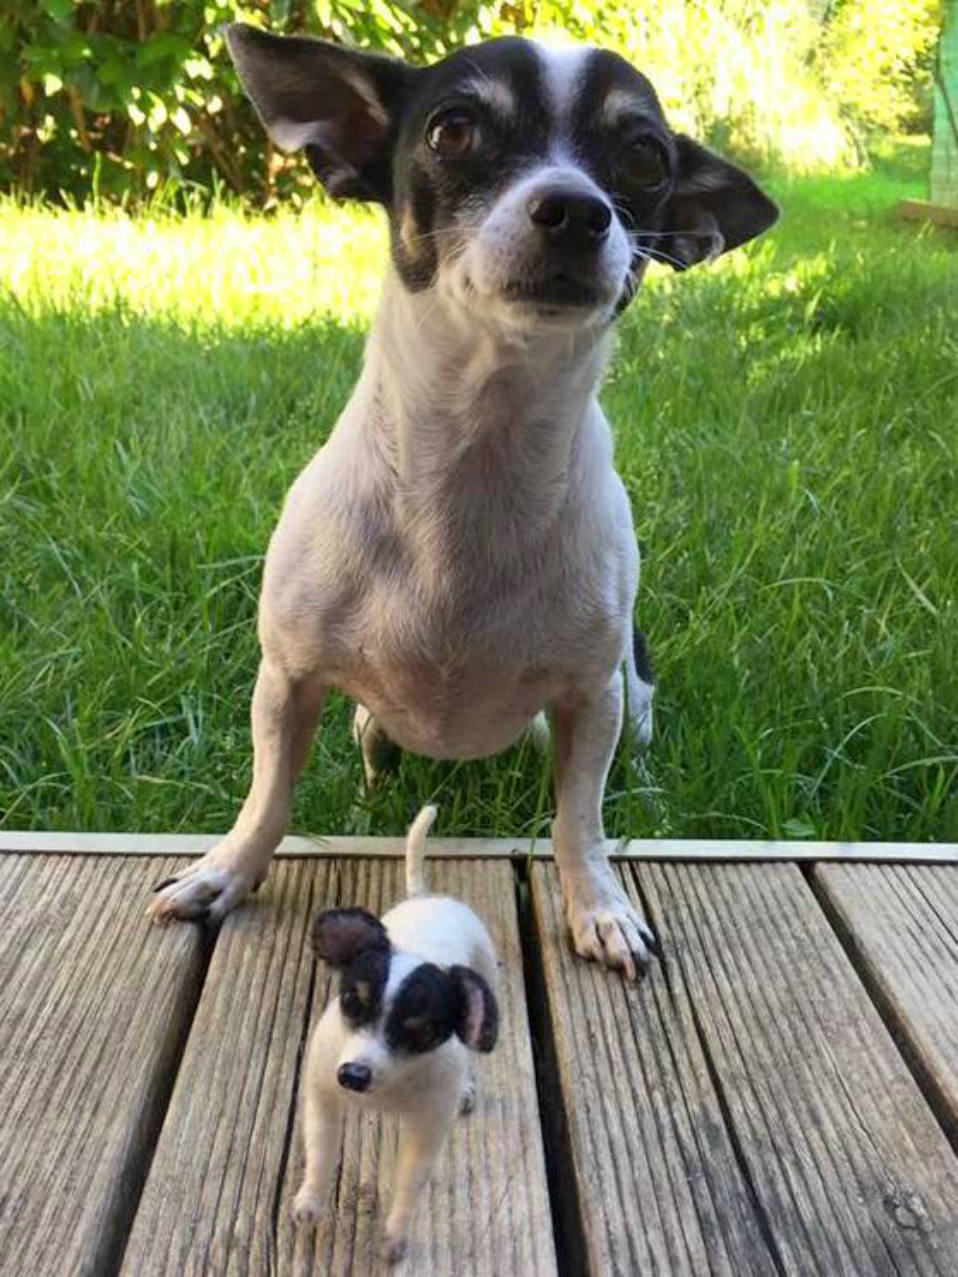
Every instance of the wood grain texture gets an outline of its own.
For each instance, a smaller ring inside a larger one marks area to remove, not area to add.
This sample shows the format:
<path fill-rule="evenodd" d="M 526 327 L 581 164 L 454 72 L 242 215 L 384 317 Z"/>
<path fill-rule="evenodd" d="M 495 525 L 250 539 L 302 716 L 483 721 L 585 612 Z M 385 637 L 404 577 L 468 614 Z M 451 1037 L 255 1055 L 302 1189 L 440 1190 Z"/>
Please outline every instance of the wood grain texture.
<path fill-rule="evenodd" d="M 553 1030 L 558 1077 L 572 1155 L 584 1248 L 582 1277 L 631 1277 L 635 1274 L 660 1274 L 664 1277 L 745 1277 L 776 1272 L 745 1177 L 741 1174 L 686 997 L 674 997 L 660 970 L 638 987 L 573 956 L 567 937 L 555 869 L 535 864 L 532 870 L 532 900 L 542 957 L 547 1013 Z"/>
<path fill-rule="evenodd" d="M 921 863 L 958 863 L 958 843 L 817 842 L 803 841 L 638 839 L 624 842 L 609 840 L 606 845 L 607 854 L 614 859 L 637 859 L 657 861 L 741 861 L 752 863 L 767 861 Z M 16 831 L 0 829 L 0 854 L 53 854 L 150 856 L 163 855 L 196 859 L 219 842 L 219 834 L 168 834 Z M 340 857 L 344 856 L 403 857 L 405 837 L 317 836 L 290 835 L 283 839 L 275 855 L 281 858 Z M 439 837 L 430 839 L 431 858 L 551 859 L 550 839 Z"/>
<path fill-rule="evenodd" d="M 288 1213 L 301 1169 L 297 1075 L 308 1019 L 315 1019 L 330 994 L 326 968 L 314 969 L 307 931 L 315 909 L 338 903 L 364 904 L 379 914 L 402 897 L 401 864 L 395 860 L 325 860 L 278 863 L 256 903 L 229 916 L 222 928 L 122 1270 L 131 1277 L 186 1277 L 190 1274 L 319 1274 L 342 1277 L 392 1271 L 424 1277 L 483 1274 L 493 1277 L 550 1277 L 556 1270 L 525 1003 L 511 866 L 446 860 L 429 866 L 433 888 L 460 896 L 477 909 L 489 927 L 503 963 L 500 997 L 503 1032 L 495 1052 L 479 1062 L 480 1097 L 475 1113 L 459 1123 L 415 1217 L 408 1259 L 391 1271 L 378 1260 L 378 1247 L 396 1149 L 395 1125 L 385 1118 L 355 1117 L 348 1122 L 335 1210 L 314 1235 L 295 1230 Z"/>
<path fill-rule="evenodd" d="M 958 1138 L 958 867 L 821 866 L 814 869 L 814 879 L 823 900 L 837 921 L 863 978 L 876 997 L 921 1080 L 935 1098 L 936 1108 L 955 1142 Z"/>
<path fill-rule="evenodd" d="M 743 1165 L 761 1208 L 780 1272 L 803 1277 L 869 1277 L 873 1274 L 924 1274 L 953 1277 L 958 1270 L 958 1162 L 809 887 L 796 866 L 635 866 L 628 871 L 640 888 L 668 955 L 669 980 L 677 1002 L 691 1007 Z"/>
<path fill-rule="evenodd" d="M 142 1185 L 203 976 L 208 946 L 198 926 L 160 931 L 143 917 L 149 884 L 171 872 L 168 859 L 149 862 L 51 857 L 0 857 L 0 1272 L 19 1277 L 101 1277 L 115 1270 Z"/>

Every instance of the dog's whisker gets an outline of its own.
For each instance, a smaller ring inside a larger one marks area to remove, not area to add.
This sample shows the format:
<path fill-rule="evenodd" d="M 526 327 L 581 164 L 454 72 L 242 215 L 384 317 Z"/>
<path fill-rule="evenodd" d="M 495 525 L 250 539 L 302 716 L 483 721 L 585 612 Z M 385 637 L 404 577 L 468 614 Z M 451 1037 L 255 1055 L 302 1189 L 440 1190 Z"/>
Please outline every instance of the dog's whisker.
<path fill-rule="evenodd" d="M 646 261 L 667 264 L 680 268 L 686 267 L 688 263 L 652 246 L 643 246 L 635 245 L 633 250 L 637 256 Z"/>
<path fill-rule="evenodd" d="M 710 239 L 714 237 L 714 232 L 700 231 L 692 229 L 671 231 L 663 230 L 638 230 L 630 227 L 627 232 L 632 236 L 646 236 L 656 238 L 695 238 Z"/>

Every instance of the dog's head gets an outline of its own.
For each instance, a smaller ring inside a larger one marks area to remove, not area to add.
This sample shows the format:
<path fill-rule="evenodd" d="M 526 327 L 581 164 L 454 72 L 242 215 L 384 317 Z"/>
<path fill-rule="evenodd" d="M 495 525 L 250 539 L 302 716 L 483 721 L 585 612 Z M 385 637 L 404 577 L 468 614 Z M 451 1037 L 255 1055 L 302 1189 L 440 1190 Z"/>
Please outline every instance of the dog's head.
<path fill-rule="evenodd" d="M 317 956 L 342 972 L 338 1002 L 345 1032 L 336 1066 L 338 1085 L 353 1092 L 373 1094 L 401 1086 L 416 1070 L 421 1061 L 455 1036 L 473 1051 L 491 1052 L 498 1034 L 498 1010 L 495 996 L 484 979 L 471 968 L 455 966 L 445 969 L 393 949 L 382 922 L 363 908 L 334 908 L 319 912 L 313 922 L 312 941 Z"/>
<path fill-rule="evenodd" d="M 683 269 L 742 244 L 768 228 L 777 218 L 776 206 L 743 171 L 668 127 L 651 83 L 619 56 L 590 48 L 550 50 L 520 38 L 502 38 L 460 50 L 427 69 L 305 38 L 279 38 L 238 23 L 227 28 L 227 43 L 242 80 L 272 138 L 285 150 L 303 149 L 330 195 L 379 202 L 389 211 L 393 257 L 399 277 L 410 291 L 433 289 L 482 320 L 525 327 L 605 323 L 630 301 L 651 258 Z"/>

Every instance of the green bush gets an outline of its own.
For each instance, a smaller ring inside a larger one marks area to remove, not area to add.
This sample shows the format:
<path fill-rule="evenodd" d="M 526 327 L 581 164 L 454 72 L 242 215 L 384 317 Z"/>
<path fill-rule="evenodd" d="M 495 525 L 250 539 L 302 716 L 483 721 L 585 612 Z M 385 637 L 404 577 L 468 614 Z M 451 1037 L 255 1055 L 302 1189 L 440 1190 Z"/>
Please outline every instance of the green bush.
<path fill-rule="evenodd" d="M 282 32 L 305 31 L 420 60 L 440 55 L 466 40 L 505 32 L 552 28 L 618 49 L 650 73 L 674 122 L 733 152 L 792 168 L 850 165 L 861 150 L 854 141 L 864 130 L 921 125 L 928 98 L 923 79 L 937 27 L 940 0 L 646 0 L 639 9 L 634 0 L 420 0 L 254 0 L 242 5 L 216 0 L 5 0 L 0 17 L 0 179 L 9 188 L 82 200 L 90 194 L 129 201 L 161 189 L 209 191 L 221 186 L 269 203 L 280 190 L 287 196 L 309 181 L 302 166 L 274 152 L 238 87 L 217 28 L 238 17 Z"/>

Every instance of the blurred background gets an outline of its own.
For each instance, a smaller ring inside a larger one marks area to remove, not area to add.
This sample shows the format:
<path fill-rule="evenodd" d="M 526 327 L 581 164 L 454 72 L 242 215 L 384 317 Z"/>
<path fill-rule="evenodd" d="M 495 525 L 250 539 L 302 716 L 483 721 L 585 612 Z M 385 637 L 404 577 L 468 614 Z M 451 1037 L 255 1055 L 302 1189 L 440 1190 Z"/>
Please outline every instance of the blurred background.
<path fill-rule="evenodd" d="M 292 195 L 309 179 L 301 167 L 272 152 L 240 91 L 217 28 L 236 17 L 282 32 L 308 32 L 415 59 L 433 59 L 463 42 L 503 33 L 551 28 L 617 49 L 652 77 L 673 124 L 749 162 L 796 171 L 858 169 L 891 138 L 926 140 L 931 132 L 937 42 L 947 0 L 552 0 L 477 4 L 476 0 L 315 0 L 269 0 L 241 5 L 214 0 L 6 0 L 0 10 L 0 183 L 21 192 L 81 200 L 92 194 L 130 203 L 152 192 L 227 190 L 267 204 L 279 194 Z"/>

